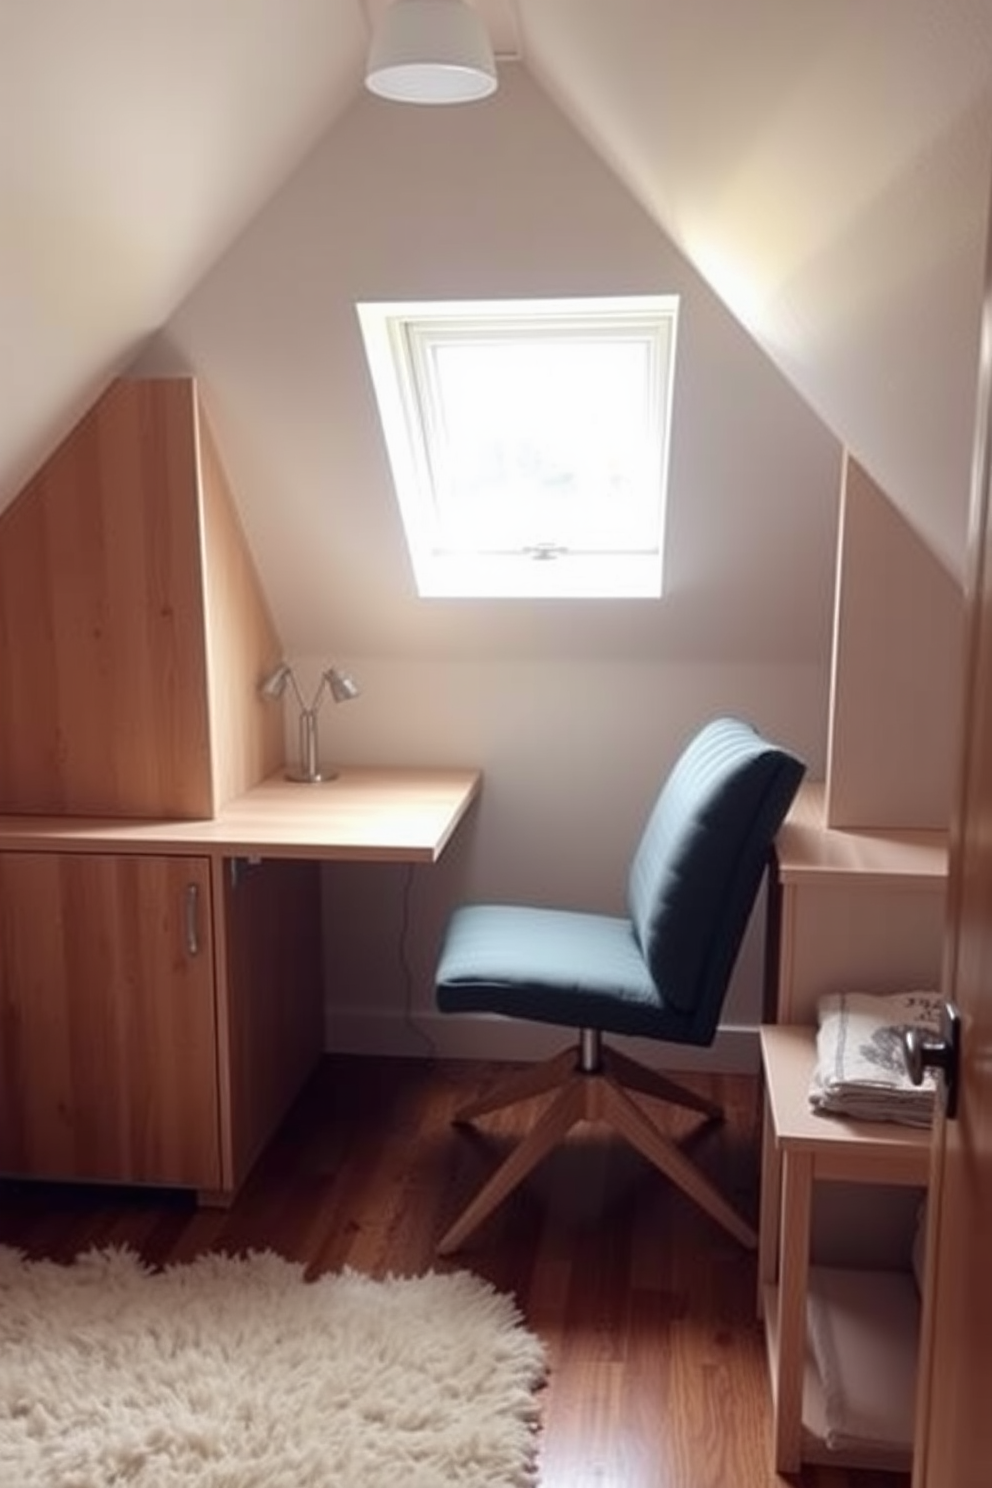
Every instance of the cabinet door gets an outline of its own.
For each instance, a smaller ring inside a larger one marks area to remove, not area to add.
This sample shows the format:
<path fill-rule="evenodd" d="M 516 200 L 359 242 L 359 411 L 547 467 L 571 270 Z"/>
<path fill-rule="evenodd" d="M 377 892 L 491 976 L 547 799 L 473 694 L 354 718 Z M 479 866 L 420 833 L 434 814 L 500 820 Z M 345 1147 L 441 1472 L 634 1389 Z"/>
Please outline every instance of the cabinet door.
<path fill-rule="evenodd" d="M 194 858 L 41 853 L 0 853 L 0 1172 L 56 1179 L 104 1180 L 213 1188 L 220 1182 L 213 950 L 208 860 Z"/>

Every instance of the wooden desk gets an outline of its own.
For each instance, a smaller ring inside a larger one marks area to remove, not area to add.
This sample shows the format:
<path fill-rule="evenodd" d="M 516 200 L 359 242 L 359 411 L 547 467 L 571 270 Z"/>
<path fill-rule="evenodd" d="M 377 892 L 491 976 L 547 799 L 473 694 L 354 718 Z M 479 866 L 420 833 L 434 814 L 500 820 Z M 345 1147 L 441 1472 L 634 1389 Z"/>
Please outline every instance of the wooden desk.
<path fill-rule="evenodd" d="M 337 778 L 316 784 L 300 784 L 276 775 L 225 805 L 215 818 L 190 820 L 146 820 L 57 816 L 0 816 L 0 851 L 147 852 L 170 854 L 196 853 L 216 858 L 261 856 L 356 861 L 436 861 L 481 788 L 481 773 L 473 770 L 343 770 Z"/>
<path fill-rule="evenodd" d="M 930 1131 L 890 1124 L 854 1122 L 817 1115 L 809 1107 L 808 1090 L 815 1063 L 815 1029 L 781 1025 L 760 1030 L 766 1095 L 759 1244 L 759 1274 L 773 1395 L 775 1466 L 779 1472 L 797 1471 L 801 1461 L 872 1467 L 908 1467 L 908 1455 L 880 1450 L 841 1455 L 825 1446 L 822 1404 L 814 1369 L 807 1367 L 806 1318 L 812 1191 L 816 1181 L 926 1185 L 930 1159 Z"/>
<path fill-rule="evenodd" d="M 476 770 L 345 770 L 334 780 L 310 786 L 273 777 L 226 805 L 216 818 L 192 821 L 0 816 L 0 1174 L 192 1187 L 206 1200 L 229 1201 L 324 1049 L 320 861 L 435 862 L 478 794 L 482 778 Z"/>

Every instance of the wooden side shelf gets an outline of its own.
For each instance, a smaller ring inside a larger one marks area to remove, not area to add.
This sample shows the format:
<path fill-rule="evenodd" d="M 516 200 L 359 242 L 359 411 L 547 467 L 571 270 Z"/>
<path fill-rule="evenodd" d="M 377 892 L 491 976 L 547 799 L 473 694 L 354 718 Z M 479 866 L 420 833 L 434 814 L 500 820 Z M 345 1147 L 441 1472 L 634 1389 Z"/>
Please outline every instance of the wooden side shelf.
<path fill-rule="evenodd" d="M 759 1253 L 759 1310 L 765 1318 L 774 1411 L 775 1466 L 779 1472 L 795 1472 L 804 1460 L 845 1466 L 906 1469 L 912 1448 L 901 1451 L 871 1446 L 837 1449 L 827 1444 L 823 1398 L 807 1346 L 807 1300 L 810 1272 L 810 1227 L 813 1187 L 817 1181 L 926 1185 L 930 1159 L 930 1131 L 891 1124 L 854 1122 L 815 1114 L 808 1105 L 808 1090 L 815 1063 L 815 1027 L 779 1025 L 760 1030 L 766 1095 Z"/>

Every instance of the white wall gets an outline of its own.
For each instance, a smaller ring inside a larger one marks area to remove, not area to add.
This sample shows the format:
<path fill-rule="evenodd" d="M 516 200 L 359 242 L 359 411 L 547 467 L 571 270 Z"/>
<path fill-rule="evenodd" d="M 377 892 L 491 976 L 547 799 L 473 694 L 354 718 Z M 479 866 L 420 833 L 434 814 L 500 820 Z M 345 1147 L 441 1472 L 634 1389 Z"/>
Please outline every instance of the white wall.
<path fill-rule="evenodd" d="M 619 908 L 623 873 L 642 816 L 680 744 L 707 715 L 734 710 L 802 751 L 817 774 L 823 774 L 840 448 L 649 218 L 523 72 L 510 66 L 493 101 L 469 110 L 410 110 L 361 98 L 146 351 L 136 370 L 198 374 L 286 653 L 314 668 L 333 658 L 361 675 L 362 699 L 322 715 L 324 754 L 343 762 L 472 763 L 485 771 L 483 799 L 467 834 L 432 873 L 328 871 L 329 1026 L 332 1042 L 401 1043 L 407 1006 L 426 1015 L 437 932 L 447 906 L 467 893 Z M 547 603 L 420 601 L 414 592 L 353 306 L 359 299 L 550 294 L 676 292 L 682 295 L 671 462 L 666 595 L 660 602 Z M 754 1012 L 754 965 L 732 1006 Z M 411 913 L 410 933 L 396 940 L 404 905 Z"/>

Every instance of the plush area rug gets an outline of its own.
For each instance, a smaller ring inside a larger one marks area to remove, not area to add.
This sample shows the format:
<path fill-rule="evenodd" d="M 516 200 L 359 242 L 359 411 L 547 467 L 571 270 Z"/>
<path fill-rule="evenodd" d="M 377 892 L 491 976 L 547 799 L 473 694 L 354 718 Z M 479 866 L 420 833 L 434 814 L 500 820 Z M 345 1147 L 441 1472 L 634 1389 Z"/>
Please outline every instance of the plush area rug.
<path fill-rule="evenodd" d="M 67 1266 L 29 1259 L 0 1246 L 0 1485 L 4 1488 L 372 1488 L 523 1488 L 536 1482 L 537 1396 L 546 1362 L 541 1342 L 523 1326 L 514 1301 L 467 1271 L 374 1281 L 350 1271 L 306 1282 L 301 1268 L 267 1252 L 238 1257 L 211 1256 L 155 1273 L 127 1250 L 91 1251 Z"/>

